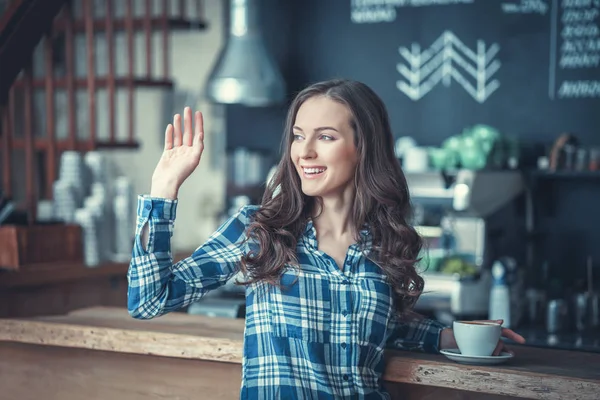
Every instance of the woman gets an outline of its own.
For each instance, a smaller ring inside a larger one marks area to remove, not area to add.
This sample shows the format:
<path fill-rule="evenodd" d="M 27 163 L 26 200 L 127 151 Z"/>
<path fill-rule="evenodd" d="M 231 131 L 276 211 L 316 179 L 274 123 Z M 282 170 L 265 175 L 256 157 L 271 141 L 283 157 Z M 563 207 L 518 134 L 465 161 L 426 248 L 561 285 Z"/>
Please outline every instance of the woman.
<path fill-rule="evenodd" d="M 364 84 L 343 79 L 313 84 L 298 95 L 289 109 L 283 141 L 283 156 L 259 206 L 244 207 L 227 221 L 188 258 L 172 265 L 170 245 L 179 187 L 198 165 L 202 153 L 204 136 L 202 114 L 196 111 L 194 135 L 190 108 L 185 108 L 183 134 L 179 114 L 166 129 L 164 152 L 153 175 L 150 196 L 139 197 L 136 240 L 129 272 L 129 313 L 136 318 L 151 318 L 185 306 L 224 284 L 239 271 L 243 272 L 247 303 L 241 399 L 347 398 L 378 399 L 389 398 L 380 381 L 384 371 L 383 348 L 409 349 L 436 352 L 441 348 L 456 347 L 452 331 L 431 320 L 414 317 L 410 311 L 423 289 L 423 280 L 415 271 L 422 240 L 407 221 L 411 209 L 406 181 L 393 152 L 393 139 L 385 106 L 378 96 Z M 521 341 L 512 331 L 504 330 L 506 336 Z M 500 340 L 496 353 L 504 346 Z"/>

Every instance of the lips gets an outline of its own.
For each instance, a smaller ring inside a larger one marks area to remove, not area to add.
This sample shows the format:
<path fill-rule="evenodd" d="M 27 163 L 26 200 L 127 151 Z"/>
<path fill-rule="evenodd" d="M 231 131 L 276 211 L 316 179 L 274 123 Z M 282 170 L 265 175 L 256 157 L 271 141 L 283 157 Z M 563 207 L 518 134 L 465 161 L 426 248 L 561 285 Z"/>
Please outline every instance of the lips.
<path fill-rule="evenodd" d="M 323 173 L 327 168 L 325 167 L 316 166 L 312 166 L 310 167 L 300 167 L 302 168 L 303 176 L 308 179 L 315 178 L 321 176 Z"/>

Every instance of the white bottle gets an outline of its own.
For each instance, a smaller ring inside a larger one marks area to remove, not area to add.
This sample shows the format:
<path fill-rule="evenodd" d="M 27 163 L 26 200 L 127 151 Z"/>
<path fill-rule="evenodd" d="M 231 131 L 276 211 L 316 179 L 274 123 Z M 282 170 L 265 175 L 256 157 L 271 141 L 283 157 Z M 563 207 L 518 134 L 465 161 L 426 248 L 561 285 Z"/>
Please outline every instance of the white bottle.
<path fill-rule="evenodd" d="M 511 312 L 510 289 L 507 282 L 507 268 L 499 261 L 495 261 L 492 267 L 492 274 L 493 278 L 489 300 L 489 313 L 488 318 L 491 320 L 503 320 L 503 326 L 509 328 L 511 327 Z"/>

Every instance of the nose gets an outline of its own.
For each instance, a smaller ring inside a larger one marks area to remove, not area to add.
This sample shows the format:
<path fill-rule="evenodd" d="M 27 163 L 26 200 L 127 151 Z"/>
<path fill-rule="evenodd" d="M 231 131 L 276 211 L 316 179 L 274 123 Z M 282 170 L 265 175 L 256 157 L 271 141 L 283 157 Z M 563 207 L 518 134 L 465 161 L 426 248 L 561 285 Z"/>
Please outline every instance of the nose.
<path fill-rule="evenodd" d="M 299 153 L 299 154 L 302 159 L 313 159 L 316 157 L 316 153 L 312 140 L 307 140 L 302 143 L 302 146 Z"/>

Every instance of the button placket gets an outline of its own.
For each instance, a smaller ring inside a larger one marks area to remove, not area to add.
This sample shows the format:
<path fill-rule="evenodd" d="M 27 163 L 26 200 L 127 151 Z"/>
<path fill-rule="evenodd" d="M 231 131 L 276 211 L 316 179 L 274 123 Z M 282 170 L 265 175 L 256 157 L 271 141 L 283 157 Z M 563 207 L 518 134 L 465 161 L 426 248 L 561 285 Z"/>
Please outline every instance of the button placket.
<path fill-rule="evenodd" d="M 340 341 L 339 348 L 342 354 L 340 354 L 340 358 L 344 367 L 351 367 L 352 357 L 352 331 L 353 333 L 352 324 L 353 322 L 351 317 L 352 307 L 352 283 L 347 271 L 341 275 L 342 280 L 340 282 L 344 300 L 341 313 L 343 317 L 341 322 L 345 327 L 344 331 L 345 335 L 339 338 Z M 345 373 L 342 377 L 345 384 L 349 383 L 351 377 Z"/>

